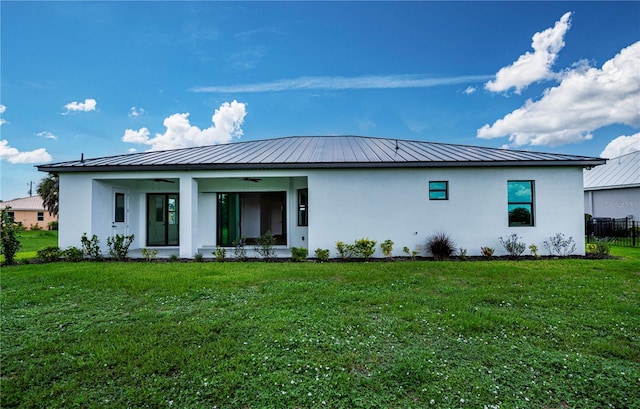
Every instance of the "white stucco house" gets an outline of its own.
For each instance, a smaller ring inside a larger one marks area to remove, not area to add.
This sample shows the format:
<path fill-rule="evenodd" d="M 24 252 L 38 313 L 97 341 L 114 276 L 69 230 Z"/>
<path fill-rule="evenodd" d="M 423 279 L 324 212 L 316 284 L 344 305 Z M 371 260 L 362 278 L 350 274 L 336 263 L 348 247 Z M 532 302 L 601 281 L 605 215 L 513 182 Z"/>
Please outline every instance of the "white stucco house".
<path fill-rule="evenodd" d="M 593 169 L 584 171 L 584 181 L 585 213 L 589 214 L 596 218 L 608 218 L 617 219 L 628 218 L 640 222 L 640 150 L 608 160 L 606 164 Z"/>
<path fill-rule="evenodd" d="M 60 178 L 59 247 L 79 246 L 82 234 L 97 235 L 105 248 L 107 237 L 117 234 L 135 234 L 130 255 L 139 255 L 142 248 L 159 249 L 161 254 L 174 254 L 189 259 L 198 252 L 209 258 L 215 246 L 232 247 L 234 241 L 244 237 L 249 244 L 268 229 L 276 238 L 279 255 L 289 257 L 291 247 L 306 247 L 311 257 L 318 248 L 329 249 L 336 258 L 335 241 L 352 242 L 359 238 L 394 241 L 394 256 L 402 255 L 402 247 L 421 250 L 429 236 L 444 231 L 469 255 L 479 255 L 481 246 L 495 247 L 497 255 L 505 253 L 497 239 L 517 232 L 526 243 L 542 247 L 542 242 L 559 231 L 575 238 L 579 252 L 584 252 L 583 191 L 583 168 L 601 165 L 606 161 L 599 158 L 392 139 L 351 136 L 312 136 L 279 138 L 182 149 L 139 153 L 40 165 L 40 171 L 57 173 Z M 382 257 L 379 247 L 374 256 Z"/>

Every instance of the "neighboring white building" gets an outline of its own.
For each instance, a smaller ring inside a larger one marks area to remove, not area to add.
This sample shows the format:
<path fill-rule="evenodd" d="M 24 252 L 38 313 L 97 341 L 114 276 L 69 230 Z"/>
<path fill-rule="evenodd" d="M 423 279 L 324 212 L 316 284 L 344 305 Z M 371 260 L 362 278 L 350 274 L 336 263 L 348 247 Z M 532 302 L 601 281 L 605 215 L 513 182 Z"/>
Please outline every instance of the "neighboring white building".
<path fill-rule="evenodd" d="M 517 232 L 526 243 L 543 247 L 543 241 L 560 232 L 575 239 L 579 253 L 584 254 L 584 239 L 582 169 L 605 163 L 599 158 L 403 140 L 347 136 L 291 137 L 155 152 L 148 152 L 41 165 L 38 170 L 60 174 L 59 247 L 80 246 L 80 238 L 85 233 L 98 236 L 106 253 L 106 238 L 118 234 L 134 234 L 133 256 L 143 248 L 156 248 L 188 259 L 198 252 L 209 258 L 215 246 L 232 247 L 233 242 L 243 237 L 249 242 L 268 230 L 276 237 L 281 256 L 288 256 L 290 247 L 307 247 L 311 257 L 318 248 L 329 249 L 335 258 L 335 241 L 352 242 L 359 238 L 394 241 L 394 255 L 401 255 L 404 246 L 421 251 L 428 237 L 437 232 L 445 232 L 470 255 L 479 255 L 481 246 L 495 247 L 497 255 L 506 253 L 497 239 Z M 375 256 L 382 257 L 379 246 Z"/>
<path fill-rule="evenodd" d="M 640 221 L 640 150 L 607 161 L 606 165 L 584 171 L 584 197 L 585 201 L 584 212 L 596 218 L 613 218 L 617 219 L 628 218 L 635 220 L 636 222 Z"/>

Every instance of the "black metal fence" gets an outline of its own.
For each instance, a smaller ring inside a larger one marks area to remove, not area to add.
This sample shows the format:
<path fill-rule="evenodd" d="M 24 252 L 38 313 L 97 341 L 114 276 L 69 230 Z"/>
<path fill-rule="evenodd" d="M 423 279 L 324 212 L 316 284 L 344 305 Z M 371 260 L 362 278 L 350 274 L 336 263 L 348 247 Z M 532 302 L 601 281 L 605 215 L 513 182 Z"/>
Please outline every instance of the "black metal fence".
<path fill-rule="evenodd" d="M 608 239 L 617 245 L 624 246 L 640 247 L 640 224 L 634 220 L 629 218 L 616 219 L 612 218 L 592 218 L 585 221 L 585 230 L 587 243 L 593 243 L 597 239 Z"/>

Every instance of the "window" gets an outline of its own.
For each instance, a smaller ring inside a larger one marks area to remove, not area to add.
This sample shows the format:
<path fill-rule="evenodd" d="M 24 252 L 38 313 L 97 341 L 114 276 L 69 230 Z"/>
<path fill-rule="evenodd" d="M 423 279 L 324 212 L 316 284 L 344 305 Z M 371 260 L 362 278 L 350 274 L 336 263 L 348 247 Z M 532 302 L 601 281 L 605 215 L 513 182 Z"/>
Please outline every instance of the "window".
<path fill-rule="evenodd" d="M 8 211 L 7 213 L 8 217 L 11 222 L 15 222 L 15 213 L 12 211 Z"/>
<path fill-rule="evenodd" d="M 298 192 L 298 226 L 308 226 L 308 189 L 299 189 Z"/>
<path fill-rule="evenodd" d="M 123 193 L 115 192 L 115 205 L 114 218 L 114 222 L 125 222 L 125 194 Z"/>
<path fill-rule="evenodd" d="M 37 212 L 37 221 L 44 221 L 44 212 Z"/>
<path fill-rule="evenodd" d="M 448 181 L 429 181 L 429 200 L 448 200 Z"/>
<path fill-rule="evenodd" d="M 508 181 L 508 214 L 509 226 L 534 226 L 534 207 L 533 203 L 534 191 L 534 181 Z"/>

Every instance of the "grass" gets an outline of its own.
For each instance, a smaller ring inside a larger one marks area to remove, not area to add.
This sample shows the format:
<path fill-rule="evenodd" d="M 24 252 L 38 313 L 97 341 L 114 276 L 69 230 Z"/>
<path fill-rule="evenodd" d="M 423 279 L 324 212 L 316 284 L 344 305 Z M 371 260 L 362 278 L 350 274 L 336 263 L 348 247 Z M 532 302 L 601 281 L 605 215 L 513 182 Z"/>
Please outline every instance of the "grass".
<path fill-rule="evenodd" d="M 23 260 L 30 260 L 36 258 L 37 251 L 44 248 L 58 245 L 58 231 L 48 230 L 24 230 L 19 233 L 18 236 L 21 246 L 15 257 L 16 262 L 19 262 Z M 5 261 L 4 255 L 0 255 L 0 263 Z"/>
<path fill-rule="evenodd" d="M 625 259 L 595 260 L 574 259 L 529 261 L 316 263 L 64 263 L 13 266 L 1 269 L 1 407 L 81 407 L 354 408 L 380 407 L 491 408 L 636 408 L 640 378 L 640 249 L 617 249 Z"/>

